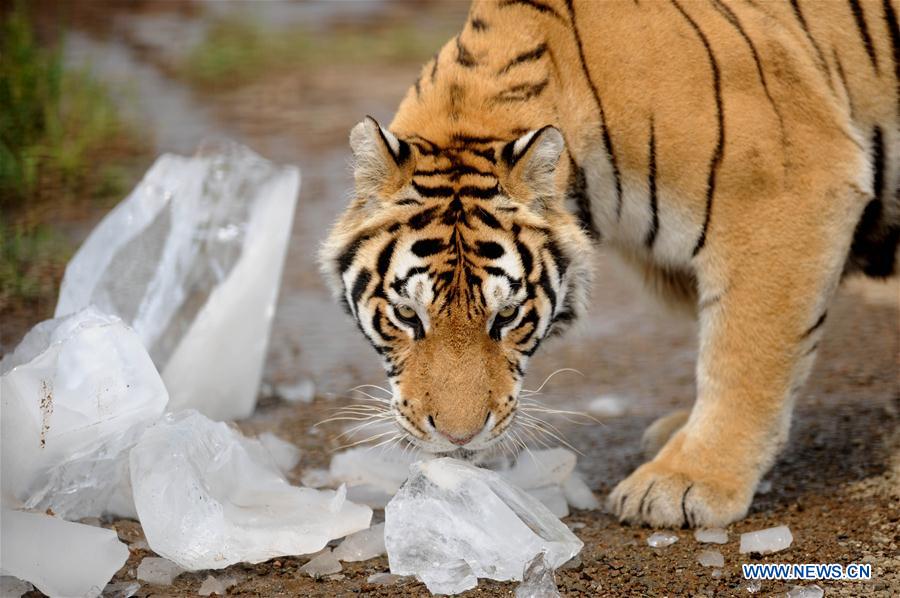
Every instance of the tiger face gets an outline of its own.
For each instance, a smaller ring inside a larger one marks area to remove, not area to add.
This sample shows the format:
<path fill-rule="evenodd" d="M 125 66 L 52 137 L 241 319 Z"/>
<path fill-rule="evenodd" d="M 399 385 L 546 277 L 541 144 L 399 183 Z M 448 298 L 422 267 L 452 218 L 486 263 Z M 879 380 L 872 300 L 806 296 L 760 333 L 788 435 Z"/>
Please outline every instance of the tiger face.
<path fill-rule="evenodd" d="M 355 127 L 350 136 L 356 162 L 356 197 L 337 222 L 321 252 L 321 263 L 334 291 L 382 359 L 392 388 L 391 412 L 413 443 L 430 452 L 469 455 L 496 445 L 513 422 L 527 362 L 545 338 L 564 329 L 583 310 L 589 281 L 589 239 L 565 208 L 563 193 L 557 190 L 557 168 L 564 145 L 561 133 L 549 126 L 508 142 L 436 144 L 414 135 L 402 140 L 369 118 Z"/>

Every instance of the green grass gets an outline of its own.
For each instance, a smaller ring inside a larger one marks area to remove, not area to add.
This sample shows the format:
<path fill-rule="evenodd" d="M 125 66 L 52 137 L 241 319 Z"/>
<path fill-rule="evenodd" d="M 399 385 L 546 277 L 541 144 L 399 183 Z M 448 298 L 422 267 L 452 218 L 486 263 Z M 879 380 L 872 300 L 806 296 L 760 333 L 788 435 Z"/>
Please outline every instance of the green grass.
<path fill-rule="evenodd" d="M 266 29 L 259 24 L 247 19 L 223 18 L 210 27 L 204 40 L 189 52 L 179 70 L 181 75 L 191 80 L 210 85 L 246 83 L 266 73 L 281 69 L 351 64 L 376 65 L 402 62 L 421 63 L 433 54 L 455 31 L 449 28 L 444 32 L 424 32 L 410 25 L 399 24 L 373 30 L 330 30 L 323 32 L 315 32 L 305 28 L 294 27 L 278 30 Z"/>
<path fill-rule="evenodd" d="M 54 229 L 50 223 L 75 219 L 87 209 L 121 198 L 134 176 L 128 169 L 134 167 L 145 147 L 121 120 L 104 87 L 85 71 L 64 71 L 59 50 L 41 46 L 36 40 L 26 12 L 20 7 L 0 19 L 0 252 L 0 307 L 19 312 L 26 303 L 40 303 L 42 316 L 55 299 L 56 288 L 64 266 L 73 249 L 68 241 Z"/>

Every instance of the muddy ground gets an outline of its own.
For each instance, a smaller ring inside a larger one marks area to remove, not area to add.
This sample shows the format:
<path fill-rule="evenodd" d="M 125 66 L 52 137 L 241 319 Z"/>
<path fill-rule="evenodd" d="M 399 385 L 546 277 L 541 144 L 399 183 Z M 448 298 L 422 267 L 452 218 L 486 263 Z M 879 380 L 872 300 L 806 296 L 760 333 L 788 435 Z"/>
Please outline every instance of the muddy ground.
<path fill-rule="evenodd" d="M 384 382 L 376 357 L 329 297 L 314 267 L 314 252 L 332 218 L 343 206 L 350 188 L 346 134 L 367 112 L 388 123 L 394 107 L 419 70 L 415 64 L 321 66 L 267 73 L 247 83 L 210 89 L 179 78 L 170 67 L 212 17 L 207 10 L 144 2 L 139 10 L 116 6 L 103 16 L 71 14 L 65 54 L 71 65 L 90 63 L 112 85 L 131 87 L 121 102 L 153 129 L 159 151 L 189 152 L 203 136 L 224 135 L 240 140 L 271 159 L 300 165 L 304 177 L 265 376 L 271 384 L 313 379 L 319 391 L 311 405 L 290 405 L 275 399 L 263 399 L 256 414 L 240 426 L 248 431 L 273 431 L 303 448 L 303 460 L 291 476 L 297 481 L 305 468 L 326 466 L 342 429 L 332 424 L 313 429 L 334 408 L 351 402 L 348 389 L 357 384 Z M 577 512 L 565 521 L 584 525 L 574 531 L 586 543 L 577 563 L 556 572 L 563 595 L 747 595 L 750 590 L 741 576 L 741 562 L 872 563 L 874 579 L 866 582 L 817 582 L 830 595 L 895 595 L 900 593 L 900 430 L 900 283 L 853 279 L 846 282 L 829 314 L 824 341 L 811 379 L 798 398 L 790 444 L 768 477 L 772 490 L 756 497 L 749 517 L 729 528 L 730 541 L 721 548 L 726 564 L 720 572 L 698 565 L 696 555 L 701 548 L 689 531 L 678 531 L 680 542 L 661 550 L 647 546 L 650 530 L 623 526 L 603 512 Z M 623 415 L 585 426 L 554 421 L 582 454 L 578 467 L 601 499 L 641 461 L 638 439 L 652 419 L 675 408 L 689 406 L 694 395 L 695 324 L 666 310 L 645 295 L 638 280 L 611 255 L 598 255 L 592 315 L 567 337 L 551 342 L 535 357 L 527 386 L 534 389 L 556 368 L 576 368 L 582 375 L 560 373 L 548 383 L 541 398 L 549 407 L 578 410 L 599 394 L 622 397 L 629 406 Z M 229 594 L 243 596 L 427 595 L 424 585 L 411 581 L 386 587 L 366 583 L 367 576 L 389 569 L 385 557 L 348 565 L 340 574 L 315 581 L 297 571 L 307 559 L 299 557 L 231 567 L 227 572 L 240 580 Z M 383 4 L 365 17 L 375 22 L 406 18 L 429 31 L 463 20 L 466 4 L 450 1 L 411 10 L 408 4 Z M 739 533 L 779 525 L 789 525 L 795 538 L 790 549 L 765 557 L 738 554 Z M 325 11 L 283 10 L 272 4 L 261 17 L 274 28 L 300 21 L 330 28 L 347 16 Z M 205 573 L 181 575 L 173 587 L 142 586 L 137 596 L 195 596 Z M 510 596 L 514 585 L 484 581 L 467 595 Z M 137 549 L 114 581 L 133 580 L 138 562 L 150 552 Z M 142 537 L 136 522 L 111 523 L 129 543 Z M 763 582 L 758 595 L 774 595 L 790 589 L 791 583 Z M 34 322 L 15 322 L 23 331 Z"/>

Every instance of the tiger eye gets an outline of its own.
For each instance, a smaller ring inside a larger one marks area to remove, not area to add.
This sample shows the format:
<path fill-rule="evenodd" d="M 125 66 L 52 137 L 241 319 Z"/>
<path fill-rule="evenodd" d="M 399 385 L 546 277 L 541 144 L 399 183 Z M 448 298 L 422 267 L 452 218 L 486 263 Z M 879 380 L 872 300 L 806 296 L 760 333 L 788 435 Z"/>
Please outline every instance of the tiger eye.
<path fill-rule="evenodd" d="M 417 316 L 416 310 L 411 307 L 406 305 L 395 306 L 395 309 L 400 317 L 406 319 L 411 319 Z"/>
<path fill-rule="evenodd" d="M 512 317 L 516 313 L 517 306 L 507 306 L 499 311 L 498 314 L 499 317 L 504 319 Z"/>

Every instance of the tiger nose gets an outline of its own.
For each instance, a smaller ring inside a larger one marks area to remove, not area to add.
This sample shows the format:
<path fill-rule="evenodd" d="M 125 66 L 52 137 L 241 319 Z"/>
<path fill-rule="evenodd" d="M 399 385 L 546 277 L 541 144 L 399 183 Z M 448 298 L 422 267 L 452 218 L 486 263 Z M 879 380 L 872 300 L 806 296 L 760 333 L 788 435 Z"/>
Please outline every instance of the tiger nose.
<path fill-rule="evenodd" d="M 468 434 L 462 435 L 451 433 L 443 426 L 439 426 L 435 421 L 434 417 L 430 415 L 428 417 L 428 421 L 435 432 L 457 446 L 463 446 L 467 444 L 483 430 L 491 416 L 489 412 L 482 426 Z"/>

